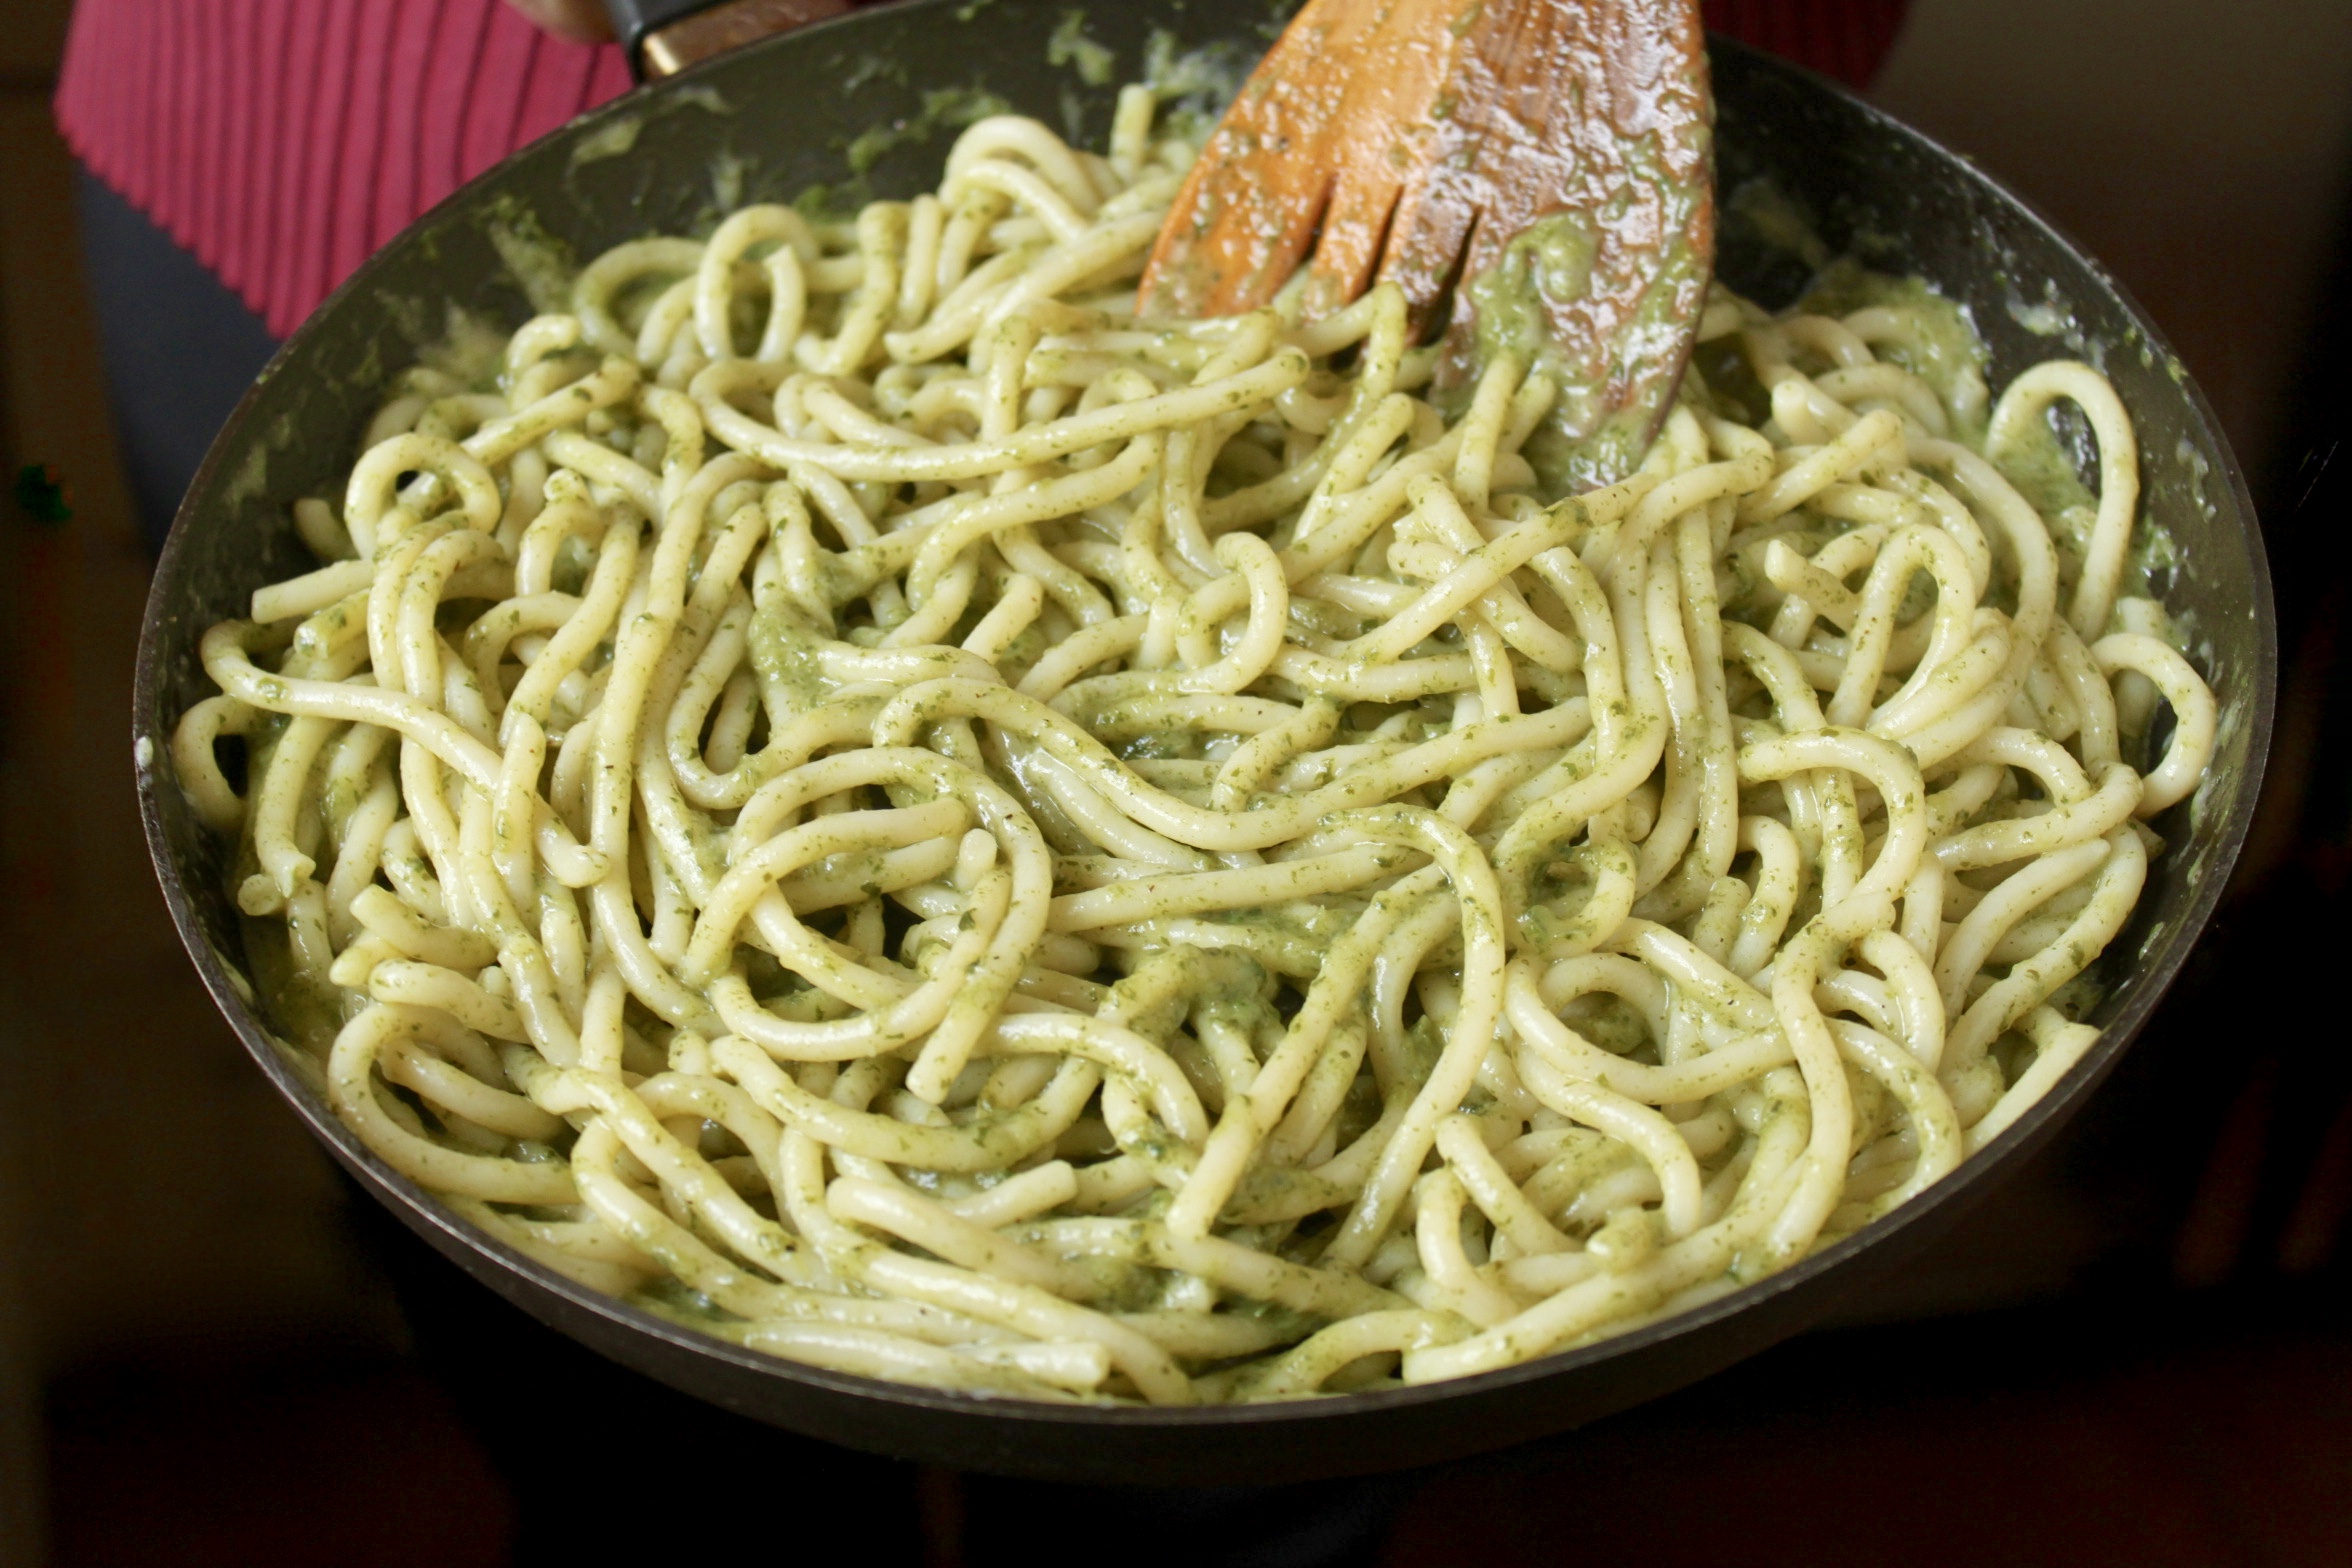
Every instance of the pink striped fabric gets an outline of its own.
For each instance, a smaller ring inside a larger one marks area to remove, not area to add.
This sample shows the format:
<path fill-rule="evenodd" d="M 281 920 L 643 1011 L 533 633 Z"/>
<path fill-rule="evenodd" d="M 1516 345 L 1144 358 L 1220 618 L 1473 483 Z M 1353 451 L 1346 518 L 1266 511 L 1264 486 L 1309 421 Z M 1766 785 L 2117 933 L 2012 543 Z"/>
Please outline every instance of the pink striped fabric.
<path fill-rule="evenodd" d="M 542 34 L 501 0 L 78 0 L 69 35 L 55 111 L 67 142 L 89 168 L 213 270 L 282 337 L 371 252 L 472 175 L 631 84 L 619 49 L 577 45 Z"/>
<path fill-rule="evenodd" d="M 542 34 L 501 0 L 78 0 L 55 107 L 67 143 L 93 172 L 197 256 L 283 337 L 370 253 L 472 175 L 631 84 L 619 49 L 574 44 Z M 1867 82 L 1894 41 L 1907 0 L 1704 0 L 1709 25 L 1859 86 Z"/>

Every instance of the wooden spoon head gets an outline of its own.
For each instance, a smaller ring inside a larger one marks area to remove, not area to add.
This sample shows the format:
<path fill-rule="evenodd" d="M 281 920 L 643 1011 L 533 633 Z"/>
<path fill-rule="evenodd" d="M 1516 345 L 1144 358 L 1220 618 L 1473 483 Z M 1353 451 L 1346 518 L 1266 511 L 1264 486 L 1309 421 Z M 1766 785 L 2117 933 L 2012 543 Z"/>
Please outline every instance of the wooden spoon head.
<path fill-rule="evenodd" d="M 1529 450 L 1547 486 L 1558 491 L 1608 482 L 1635 467 L 1671 405 L 1704 302 L 1713 257 L 1712 124 L 1697 0 L 1310 0 L 1244 87 L 1179 194 L 1145 275 L 1143 300 L 1151 313 L 1224 313 L 1262 306 L 1304 263 L 1311 314 L 1338 308 L 1377 280 L 1398 283 L 1422 327 L 1446 320 L 1440 390 L 1467 382 L 1492 355 L 1511 351 L 1560 387 L 1554 414 Z"/>
<path fill-rule="evenodd" d="M 1326 309 L 1343 305 L 1369 286 L 1399 193 L 1419 163 L 1418 145 L 1431 139 L 1430 107 L 1437 99 L 1457 25 L 1481 0 L 1308 0 L 1244 85 L 1204 147 L 1169 213 L 1144 277 L 1143 300 L 1149 314 L 1225 315 L 1264 306 L 1313 254 Z"/>

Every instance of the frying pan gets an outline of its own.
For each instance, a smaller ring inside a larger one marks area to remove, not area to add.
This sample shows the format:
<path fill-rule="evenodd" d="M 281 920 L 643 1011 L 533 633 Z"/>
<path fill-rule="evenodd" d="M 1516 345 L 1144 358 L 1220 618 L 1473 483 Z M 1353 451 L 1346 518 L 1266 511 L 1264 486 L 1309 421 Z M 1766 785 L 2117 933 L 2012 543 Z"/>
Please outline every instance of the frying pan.
<path fill-rule="evenodd" d="M 1712 50 L 1725 213 L 1720 274 L 1769 306 L 1787 302 L 1820 258 L 1785 243 L 1804 224 L 1832 251 L 1923 277 L 1966 305 L 1990 347 L 1995 386 L 2042 359 L 2071 354 L 2102 364 L 2140 424 L 2147 515 L 2171 534 L 2184 567 L 2159 584 L 2222 704 L 2219 751 L 2204 787 L 2156 825 L 2171 846 L 2155 860 L 2139 913 L 2109 955 L 2101 1039 L 2067 1078 L 1989 1147 L 1913 1202 L 1781 1274 L 1673 1319 L 1511 1369 L 1435 1385 L 1274 1405 L 1175 1410 L 1053 1406 L 949 1394 L 802 1367 L 727 1345 L 587 1290 L 463 1225 L 370 1153 L 329 1111 L 316 1072 L 276 1039 L 243 959 L 223 843 L 202 828 L 169 774 L 167 739 L 177 714 L 211 691 L 196 654 L 205 627 L 241 611 L 252 588 L 308 567 L 288 515 L 295 498 L 333 491 L 388 380 L 447 329 L 452 304 L 509 329 L 532 313 L 527 280 L 633 236 L 707 230 L 726 207 L 828 185 L 839 198 L 911 194 L 933 183 L 961 112 L 1000 102 L 1094 144 L 1106 133 L 1116 84 L 1156 71 L 1193 83 L 1208 108 L 1261 51 L 1284 9 L 1265 0 L 1119 0 L 1083 15 L 1084 37 L 1111 57 L 1069 49 L 1070 0 L 911 0 L 767 40 L 620 99 L 526 149 L 457 192 L 364 265 L 282 348 L 226 426 L 189 492 L 153 582 L 139 655 L 134 720 L 144 824 L 163 889 L 192 959 L 258 1065 L 337 1162 L 438 1252 L 532 1315 L 620 1364 L 741 1414 L 859 1448 L 968 1469 L 1072 1481 L 1274 1482 L 1434 1462 L 1559 1432 L 1694 1381 L 1801 1329 L 1876 1273 L 1913 1255 L 2053 1135 L 2143 1027 L 2211 915 L 2249 825 L 2271 725 L 2277 647 L 2268 573 L 2245 484 L 2205 401 L 2153 326 L 2101 267 L 1966 161 L 1809 75 L 1721 41 Z"/>

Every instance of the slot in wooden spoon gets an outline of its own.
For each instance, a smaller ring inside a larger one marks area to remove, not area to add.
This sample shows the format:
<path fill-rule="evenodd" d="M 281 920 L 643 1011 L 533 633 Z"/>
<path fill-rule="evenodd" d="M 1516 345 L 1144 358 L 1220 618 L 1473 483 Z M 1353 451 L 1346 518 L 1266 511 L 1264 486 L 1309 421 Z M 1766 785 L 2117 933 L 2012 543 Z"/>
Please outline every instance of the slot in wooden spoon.
<path fill-rule="evenodd" d="M 1264 305 L 1304 264 L 1310 316 L 1330 313 L 1382 280 L 1400 285 L 1421 329 L 1446 319 L 1440 387 L 1461 386 L 1484 356 L 1509 349 L 1559 383 L 1556 410 L 1533 455 L 1547 483 L 1561 489 L 1610 481 L 1637 464 L 1670 405 L 1703 308 L 1712 260 L 1711 110 L 1697 0 L 1309 0 L 1245 84 L 1177 197 L 1143 278 L 1147 313 L 1228 314 Z"/>

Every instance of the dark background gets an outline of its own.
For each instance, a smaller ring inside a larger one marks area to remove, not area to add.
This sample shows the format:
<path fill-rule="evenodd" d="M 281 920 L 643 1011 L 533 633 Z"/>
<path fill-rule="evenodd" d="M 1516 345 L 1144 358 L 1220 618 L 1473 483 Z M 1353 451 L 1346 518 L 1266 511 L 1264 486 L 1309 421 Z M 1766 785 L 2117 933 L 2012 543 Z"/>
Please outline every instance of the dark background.
<path fill-rule="evenodd" d="M 1391 1563 L 1611 1562 L 2336 1565 L 2352 1560 L 2352 1034 L 2344 1008 L 2343 882 L 2352 868 L 2352 650 L 2338 645 L 2352 558 L 2352 238 L 2345 196 L 2352 127 L 2352 7 L 2343 0 L 1919 0 L 1873 98 L 1977 158 L 2080 237 L 2149 306 L 2213 401 L 2253 481 L 2280 588 L 2286 655 L 2279 746 L 2248 861 L 2188 980 L 2068 1135 L 1941 1248 L 1822 1330 L 1708 1384 L 1568 1439 L 1385 1487 L 1402 1508 L 1378 1552 Z M 66 0 L 0 0 L 0 474 L 46 460 L 72 487 L 75 520 L 44 527 L 0 504 L 0 1568 L 126 1564 L 501 1565 L 517 1560 L 511 1431 L 489 1424 L 441 1322 L 402 1312 L 386 1273 L 408 1266 L 366 1223 L 208 1005 L 170 929 L 137 833 L 126 741 L 131 657 L 148 565 L 116 468 L 73 226 L 71 166 L 47 115 Z M 758 1477 L 596 1457 L 625 1438 L 614 1431 L 545 1434 L 580 1446 L 587 1508 L 622 1481 L 675 1514 L 688 1551 L 699 1515 L 768 1501 Z M 865 1555 L 874 1562 L 979 1560 L 1000 1495 L 924 1475 Z M 1115 1505 L 1030 1539 L 1056 1554 L 1110 1550 Z M 1220 1519 L 1179 1542 L 1195 1560 L 1221 1561 L 1235 1522 Z M 793 1491 L 772 1477 L 782 1554 Z M 528 1422 L 527 1379 L 507 1403 Z"/>

